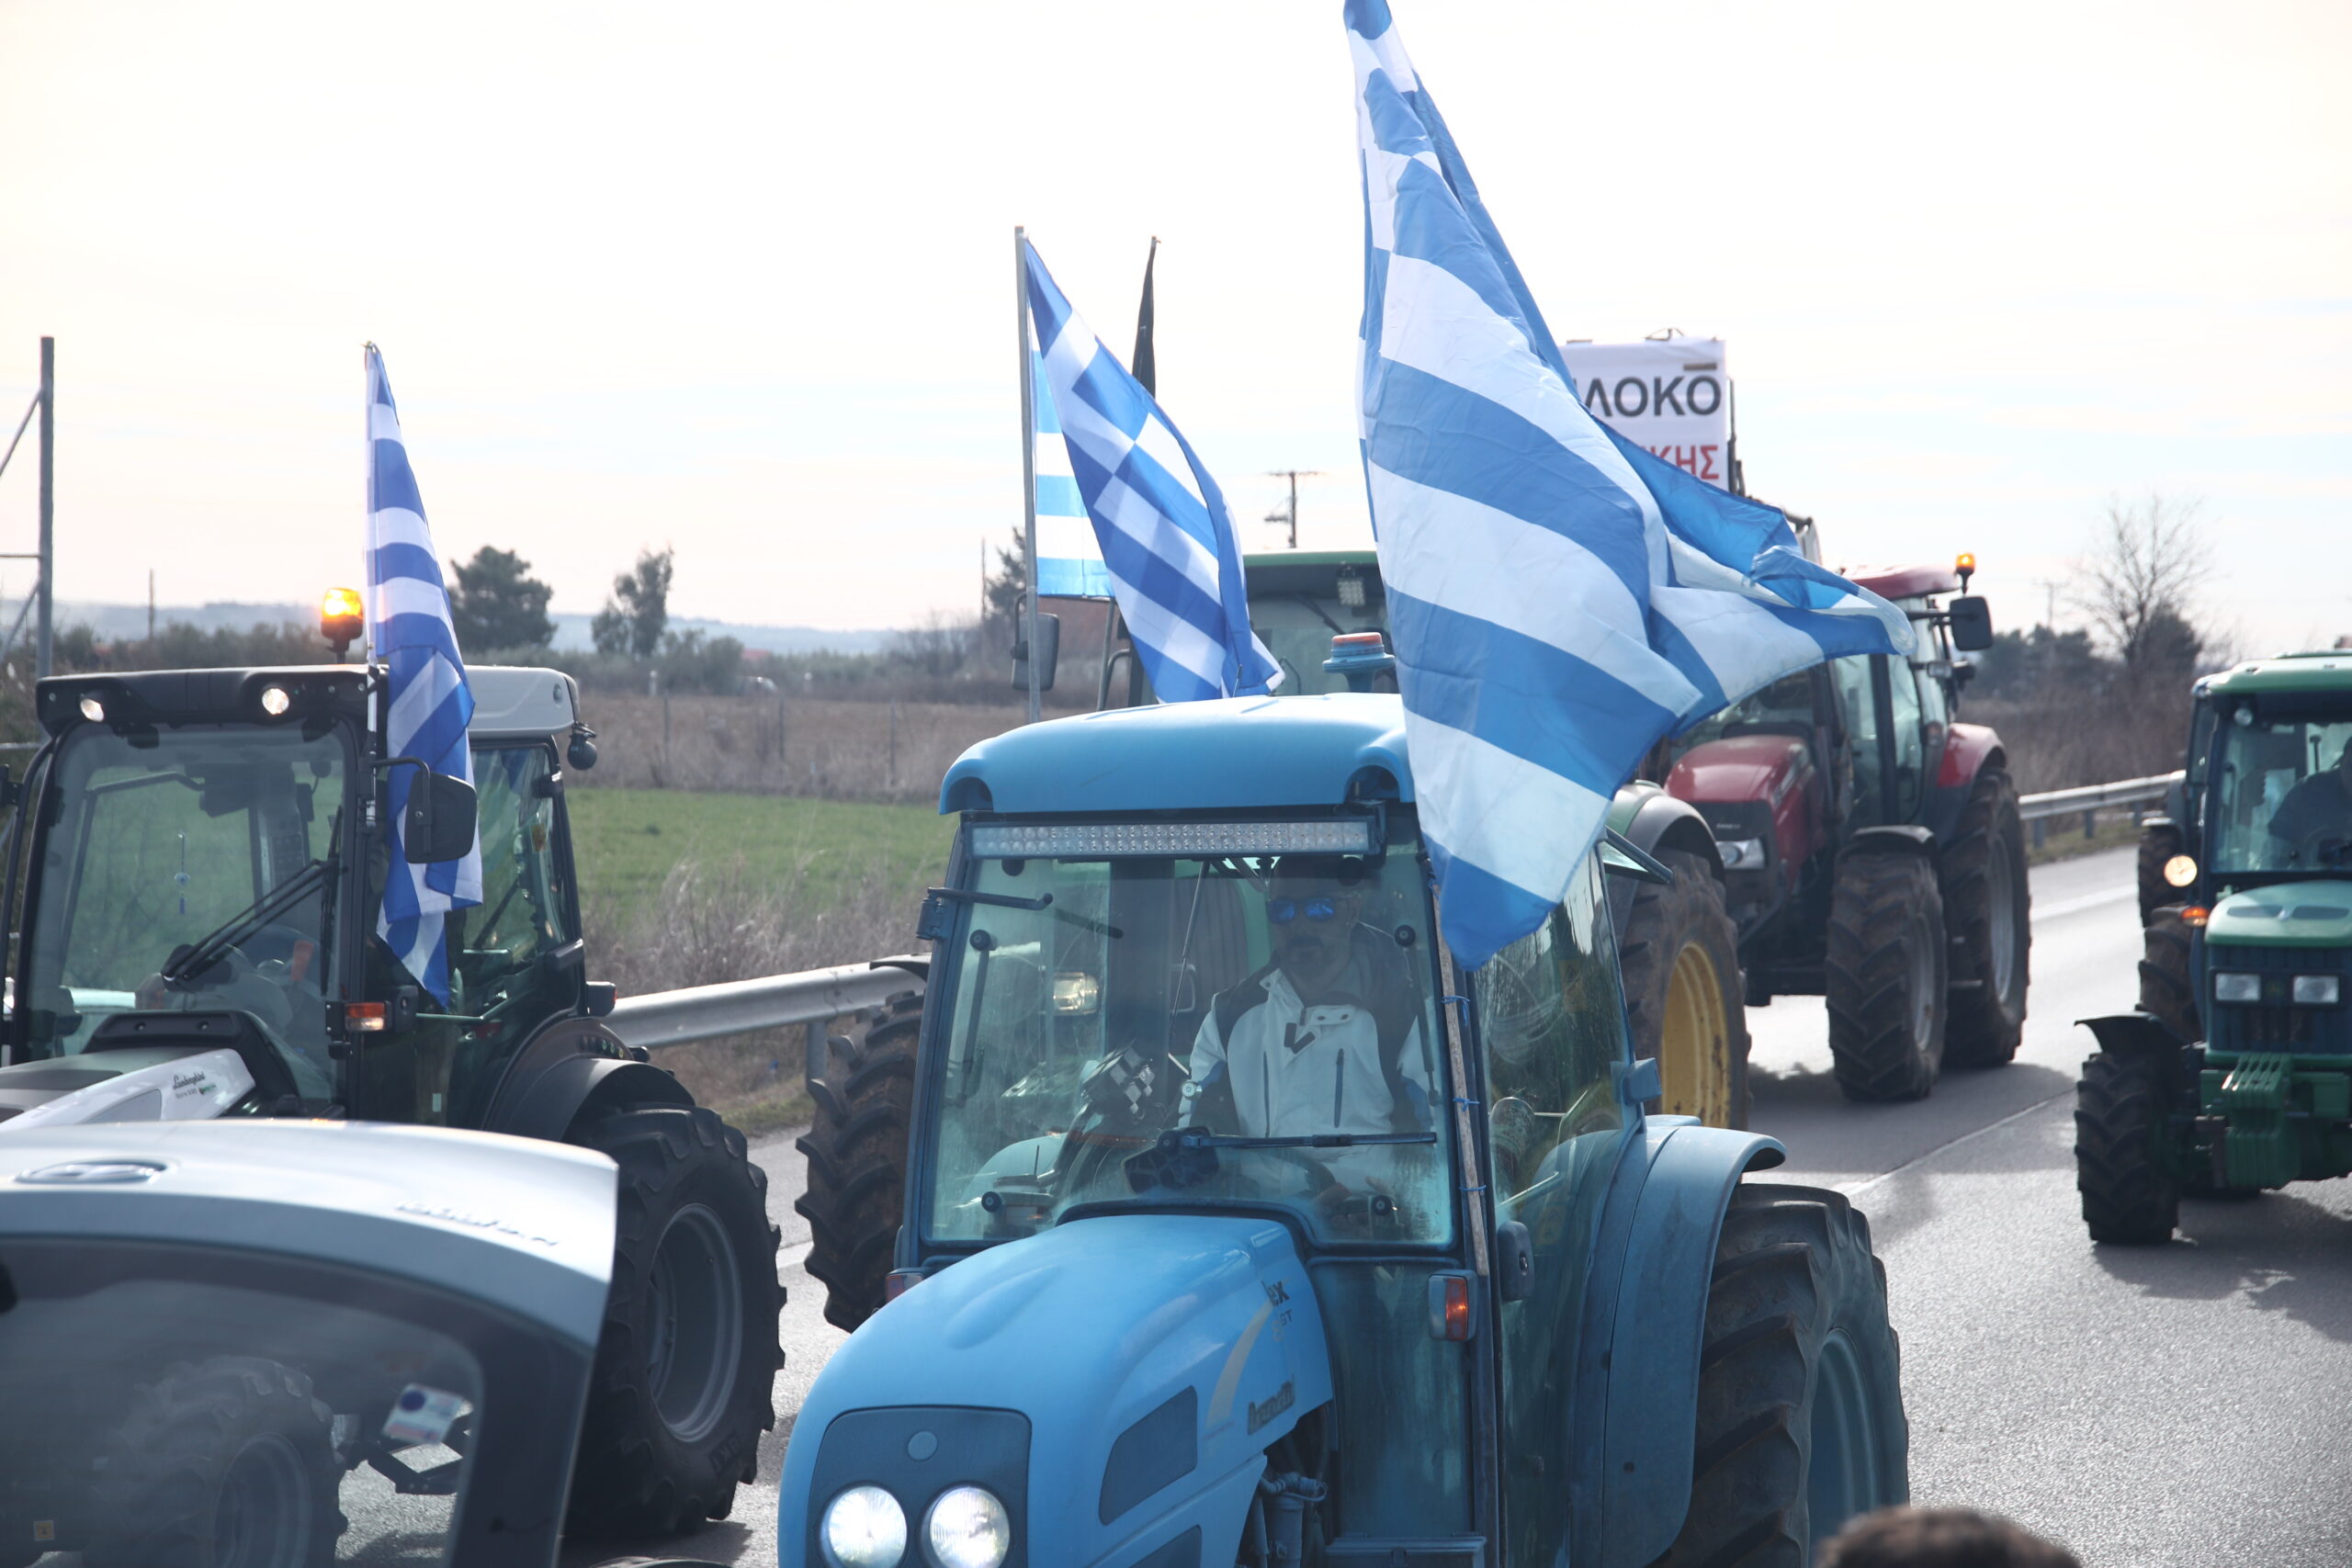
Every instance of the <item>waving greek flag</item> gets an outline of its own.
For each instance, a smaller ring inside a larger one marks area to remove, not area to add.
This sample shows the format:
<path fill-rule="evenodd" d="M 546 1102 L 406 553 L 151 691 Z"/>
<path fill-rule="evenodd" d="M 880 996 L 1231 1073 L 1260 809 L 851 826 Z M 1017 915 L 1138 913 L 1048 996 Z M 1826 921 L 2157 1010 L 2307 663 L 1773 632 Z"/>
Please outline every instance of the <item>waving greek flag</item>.
<path fill-rule="evenodd" d="M 1080 500 L 1091 520 L 1109 582 L 1157 695 L 1170 702 L 1265 693 L 1281 678 L 1277 665 L 1249 627 L 1244 579 L 1234 529 L 1219 488 L 1156 402 L 1079 318 L 1034 251 L 1024 243 L 1027 291 L 1040 355 L 1039 405 L 1053 404 Z M 1042 588 L 1046 517 L 1041 505 L 1039 525 Z"/>
<path fill-rule="evenodd" d="M 1909 622 L 1896 608 L 1804 558 L 1782 513 L 1702 482 L 1617 436 L 1584 411 L 1553 340 L 1428 93 L 1408 60 L 1384 0 L 1347 0 L 1368 229 L 1359 414 L 1370 502 L 1389 608 L 1422 822 L 1439 874 L 1442 926 L 1457 957 L 1473 967 L 1542 924 L 1600 833 L 1611 799 L 1650 746 L 1786 674 L 1839 655 L 1910 650 Z"/>
<path fill-rule="evenodd" d="M 369 455 L 368 580 L 370 643 L 388 669 L 387 744 L 390 756 L 420 758 L 434 772 L 473 781 L 467 731 L 474 705 L 456 637 L 439 556 L 431 537 L 379 353 L 371 343 L 366 349 Z M 425 989 L 445 1005 L 451 999 L 445 915 L 481 903 L 482 874 L 479 840 L 461 861 L 416 865 L 407 863 L 400 843 L 408 795 L 419 780 L 417 768 L 391 768 L 388 779 L 390 867 L 377 931 Z"/>
<path fill-rule="evenodd" d="M 1034 471 L 1035 489 L 1037 580 L 1039 597 L 1113 598 L 1114 588 L 1072 468 L 1055 400 L 1047 389 L 1043 359 L 1035 347 L 1033 335 L 1032 356 Z"/>

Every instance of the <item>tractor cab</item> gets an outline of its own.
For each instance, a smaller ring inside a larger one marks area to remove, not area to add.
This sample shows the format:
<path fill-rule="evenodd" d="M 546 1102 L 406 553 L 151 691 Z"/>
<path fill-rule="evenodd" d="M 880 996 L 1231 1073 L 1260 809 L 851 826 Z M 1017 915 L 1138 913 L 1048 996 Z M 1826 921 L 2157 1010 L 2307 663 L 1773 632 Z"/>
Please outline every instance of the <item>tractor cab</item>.
<path fill-rule="evenodd" d="M 1457 966 L 1441 936 L 1397 699 L 1339 694 L 1150 706 L 1027 727 L 975 746 L 945 777 L 941 807 L 961 817 L 948 881 L 927 900 L 919 934 L 936 943 L 913 1069 L 911 1142 L 890 1299 L 834 1354 L 808 1395 L 785 1464 L 779 1548 L 791 1568 L 899 1568 L 899 1564 L 1374 1563 L 1433 1568 L 1557 1561 L 1645 1563 L 1670 1546 L 1688 1515 L 1708 1258 L 1740 1171 L 1779 1161 L 1771 1140 L 1643 1113 L 1657 1078 L 1631 1054 L 1600 856 L 1592 857 L 1544 925 L 1473 973 Z M 1838 1516 L 1897 1484 L 1875 1450 L 1821 1508 Z M 1645 1250 L 1653 1225 L 1670 1226 L 1679 1262 Z M 1634 1349 L 1637 1318 L 1661 1336 L 1654 1357 Z"/>
<path fill-rule="evenodd" d="M 2180 1196 L 2245 1193 L 2352 1172 L 2352 1014 L 2345 1007 L 2352 976 L 2352 656 L 2334 650 L 2247 663 L 2197 684 L 2186 769 L 2164 816 L 2144 825 L 2141 853 L 2144 926 L 2139 1011 L 2088 1022 L 2100 1044 L 2078 1084 L 2078 1156 L 2086 1219 L 2096 1240 L 2161 1243 L 2174 1232 Z"/>

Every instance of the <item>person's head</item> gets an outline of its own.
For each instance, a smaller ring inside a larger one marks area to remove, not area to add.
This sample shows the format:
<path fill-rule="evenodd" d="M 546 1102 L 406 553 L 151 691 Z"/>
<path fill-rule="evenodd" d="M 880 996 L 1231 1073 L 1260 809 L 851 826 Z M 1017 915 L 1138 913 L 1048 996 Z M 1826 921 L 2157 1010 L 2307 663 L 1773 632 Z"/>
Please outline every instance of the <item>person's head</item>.
<path fill-rule="evenodd" d="M 2082 1568 L 2078 1560 L 2069 1551 L 2026 1530 L 2007 1519 L 1963 1507 L 1925 1508 L 1894 1506 L 1854 1518 L 1819 1549 L 1815 1568 Z"/>
<path fill-rule="evenodd" d="M 1322 988 L 1336 979 L 1350 960 L 1351 936 L 1363 910 L 1364 870 L 1361 861 L 1342 856 L 1291 855 L 1278 861 L 1268 877 L 1266 908 L 1275 961 L 1295 985 L 1308 989 Z"/>

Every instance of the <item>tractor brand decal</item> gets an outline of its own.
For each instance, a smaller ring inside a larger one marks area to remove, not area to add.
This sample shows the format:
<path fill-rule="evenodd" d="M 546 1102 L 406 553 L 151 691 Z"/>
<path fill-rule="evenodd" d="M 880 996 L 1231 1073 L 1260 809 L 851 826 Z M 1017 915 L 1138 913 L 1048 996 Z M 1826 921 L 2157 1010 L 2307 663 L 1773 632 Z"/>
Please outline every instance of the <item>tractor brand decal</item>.
<path fill-rule="evenodd" d="M 1247 1432 L 1252 1436 L 1275 1418 L 1290 1409 L 1295 1402 L 1295 1389 L 1294 1381 L 1285 1381 L 1276 1392 L 1264 1402 L 1251 1402 L 1248 1408 Z"/>
<path fill-rule="evenodd" d="M 213 1092 L 214 1087 L 210 1079 L 202 1072 L 195 1072 L 175 1077 L 172 1080 L 172 1087 L 175 1093 L 184 1097 L 191 1092 L 200 1095 Z"/>
<path fill-rule="evenodd" d="M 1729 489 L 1732 427 L 1731 386 L 1723 340 L 1676 336 L 1629 344 L 1564 343 L 1561 351 L 1587 411 L 1656 456 L 1708 482 Z"/>
<path fill-rule="evenodd" d="M 413 1201 L 398 1204 L 396 1212 L 440 1221 L 550 1247 L 560 1245 L 556 1238 L 526 1231 L 513 1226 L 494 1216 L 458 1210 L 445 1206 Z"/>
<path fill-rule="evenodd" d="M 1269 1281 L 1262 1281 L 1270 1304 L 1277 1307 L 1286 1305 L 1289 1301 L 1286 1281 L 1278 1279 Z"/>

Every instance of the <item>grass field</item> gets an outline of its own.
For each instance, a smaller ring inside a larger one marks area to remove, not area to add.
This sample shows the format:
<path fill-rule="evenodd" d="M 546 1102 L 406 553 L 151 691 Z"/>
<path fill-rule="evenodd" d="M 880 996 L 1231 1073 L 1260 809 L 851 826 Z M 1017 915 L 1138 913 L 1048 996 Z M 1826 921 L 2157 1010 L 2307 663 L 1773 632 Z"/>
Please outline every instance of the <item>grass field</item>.
<path fill-rule="evenodd" d="M 623 921 L 628 909 L 649 908 L 675 866 L 691 861 L 714 873 L 734 873 L 755 884 L 797 884 L 803 893 L 826 905 L 841 901 L 860 883 L 876 878 L 894 887 L 937 881 L 944 870 L 955 823 L 926 806 L 833 801 L 792 796 L 703 794 L 672 790 L 584 788 L 567 793 L 583 907 Z"/>

